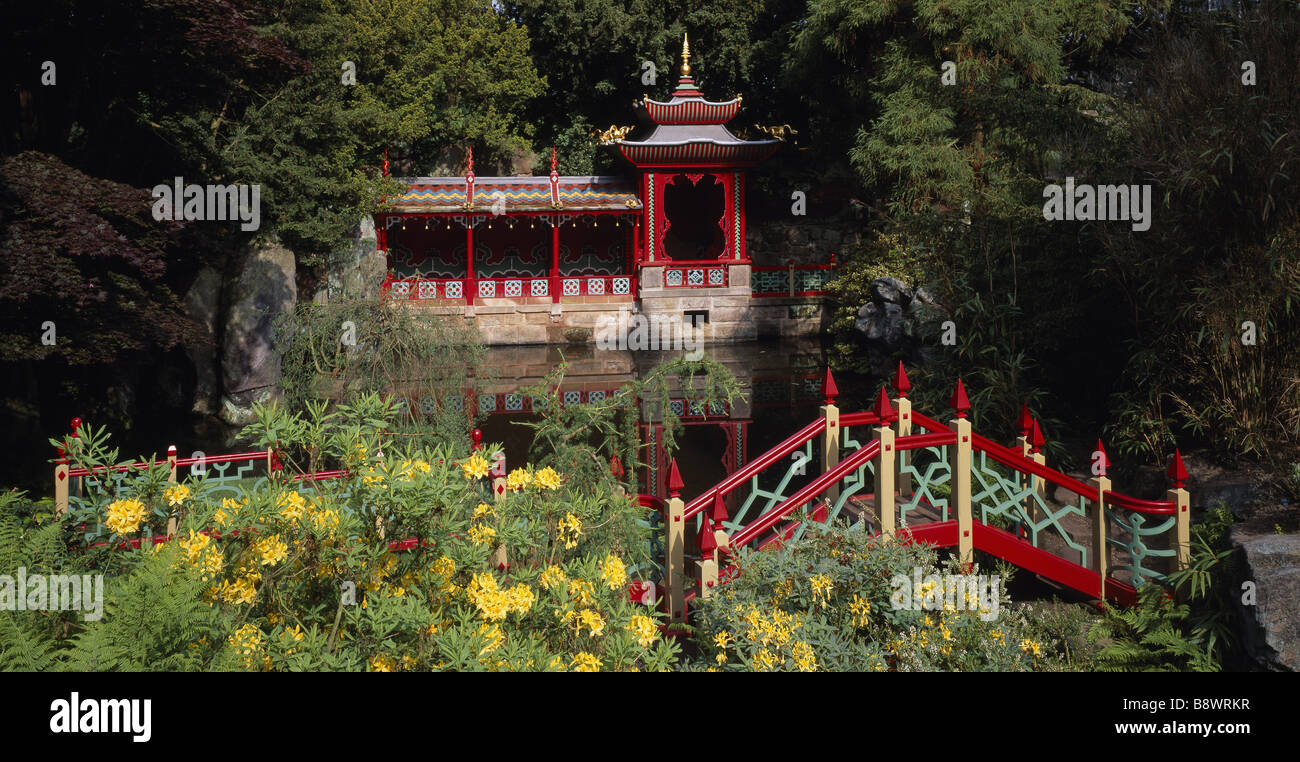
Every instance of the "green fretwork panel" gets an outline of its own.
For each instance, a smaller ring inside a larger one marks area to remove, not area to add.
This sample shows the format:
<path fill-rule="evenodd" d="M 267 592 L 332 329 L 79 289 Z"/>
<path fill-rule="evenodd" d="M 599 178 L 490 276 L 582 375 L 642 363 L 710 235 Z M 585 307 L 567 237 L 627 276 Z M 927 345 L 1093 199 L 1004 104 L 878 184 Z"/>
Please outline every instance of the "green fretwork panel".
<path fill-rule="evenodd" d="M 904 496 L 897 503 L 899 526 L 909 526 L 908 511 L 914 511 L 923 504 L 927 504 L 939 511 L 941 522 L 950 520 L 949 500 L 946 493 L 940 494 L 938 488 L 943 487 L 951 481 L 951 469 L 948 459 L 948 449 L 943 447 L 932 447 L 917 451 L 911 451 L 908 465 L 900 467 L 899 473 L 910 475 L 912 480 L 912 496 Z M 924 465 L 918 465 L 918 461 L 924 461 Z M 921 458 L 922 453 L 927 457 Z"/>
<path fill-rule="evenodd" d="M 1088 547 L 1074 541 L 1062 523 L 1064 516 L 1075 515 L 1085 519 L 1088 500 L 1078 495 L 1077 504 L 1066 505 L 1054 513 L 1047 501 L 1034 491 L 1030 477 L 1018 473 L 1004 474 L 1002 467 L 990 462 L 985 452 L 973 453 L 971 468 L 973 513 L 979 521 L 997 526 L 1000 520 L 1011 525 L 1001 527 L 1015 533 L 1022 527 L 1026 530 L 1034 547 L 1042 548 L 1042 540 L 1046 531 L 1054 532 L 1069 548 L 1079 552 L 1079 565 L 1088 566 Z M 1037 508 L 1037 513 L 1043 518 L 1034 522 L 1025 508 L 1031 503 Z"/>
<path fill-rule="evenodd" d="M 1148 546 L 1147 540 L 1156 536 L 1163 535 L 1175 526 L 1176 520 L 1174 516 L 1168 516 L 1165 521 L 1156 526 L 1146 527 L 1147 515 L 1107 506 L 1106 511 L 1109 520 L 1127 534 L 1128 540 L 1107 537 L 1108 544 L 1126 551 L 1130 555 L 1131 564 L 1108 566 L 1109 572 L 1128 571 L 1132 576 L 1133 587 L 1140 587 L 1151 579 L 1162 581 L 1166 579 L 1166 574 L 1146 567 L 1143 562 L 1149 558 L 1173 558 L 1177 555 L 1174 549 L 1153 549 Z"/>
<path fill-rule="evenodd" d="M 825 523 L 829 524 L 839 520 L 845 506 L 853 496 L 874 488 L 875 474 L 875 460 L 868 460 L 852 472 L 848 473 L 838 482 L 839 496 L 829 508 Z M 791 537 L 796 539 L 802 536 L 811 522 L 807 520 L 811 511 L 824 504 L 825 500 L 814 500 L 799 511 L 797 515 L 790 518 L 801 522 Z"/>
<path fill-rule="evenodd" d="M 733 534 L 771 510 L 792 495 L 797 489 L 791 489 L 791 481 L 797 476 L 816 477 L 816 462 L 813 456 L 813 443 L 816 439 L 811 439 L 800 449 L 796 449 L 785 462 L 786 466 L 783 472 L 777 472 L 782 460 L 755 474 L 750 480 L 750 486 L 746 498 L 724 524 L 728 534 Z M 775 486 L 769 490 L 762 487 L 760 481 L 766 475 L 769 479 L 776 473 L 782 474 Z M 711 510 L 711 505 L 695 517 L 694 528 L 698 534 L 705 512 Z"/>

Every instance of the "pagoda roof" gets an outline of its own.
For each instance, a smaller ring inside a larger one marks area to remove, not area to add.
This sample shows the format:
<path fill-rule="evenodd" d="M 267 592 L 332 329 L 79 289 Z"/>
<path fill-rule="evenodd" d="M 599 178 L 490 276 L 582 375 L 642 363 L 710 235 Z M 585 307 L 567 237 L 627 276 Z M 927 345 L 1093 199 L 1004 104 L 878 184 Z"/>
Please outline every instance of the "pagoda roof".
<path fill-rule="evenodd" d="M 624 157 L 636 166 L 661 166 L 700 164 L 752 165 L 769 157 L 783 141 L 775 139 L 751 141 L 738 138 L 724 126 L 739 113 L 742 96 L 724 102 L 706 101 L 690 74 L 688 41 L 684 38 L 682 58 L 681 75 L 669 101 L 664 102 L 652 100 L 647 96 L 636 104 L 639 114 L 656 124 L 654 131 L 643 140 L 631 141 L 624 139 L 613 140 Z"/>
<path fill-rule="evenodd" d="M 593 211 L 628 211 L 641 209 L 642 205 L 633 183 L 617 176 L 558 176 L 558 191 L 561 210 L 570 212 Z M 519 177 L 477 177 L 474 182 L 473 211 L 489 212 L 498 198 L 504 199 L 506 213 L 558 211 L 551 201 L 550 177 L 545 176 Z M 408 190 L 392 202 L 392 211 L 399 213 L 465 213 L 468 184 L 465 177 L 422 177 L 401 179 L 408 185 Z"/>

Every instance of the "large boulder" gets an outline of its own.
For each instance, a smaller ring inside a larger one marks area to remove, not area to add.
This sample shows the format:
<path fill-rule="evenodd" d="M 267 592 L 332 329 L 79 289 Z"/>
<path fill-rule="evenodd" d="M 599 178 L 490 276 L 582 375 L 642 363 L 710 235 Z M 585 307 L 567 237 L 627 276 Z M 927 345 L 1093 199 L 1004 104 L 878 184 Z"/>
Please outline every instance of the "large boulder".
<path fill-rule="evenodd" d="M 1246 564 L 1246 575 L 1255 585 L 1254 605 L 1244 594 L 1240 605 L 1243 625 L 1242 644 L 1244 654 L 1255 668 L 1282 671 L 1300 671 L 1300 534 L 1263 534 L 1251 536 L 1241 534 L 1234 528 L 1233 534 L 1234 544 L 1241 548 Z"/>
<path fill-rule="evenodd" d="M 343 294 L 360 297 L 373 297 L 378 295 L 387 270 L 387 255 L 378 249 L 376 229 L 373 217 L 366 215 L 354 229 L 352 245 L 339 256 L 331 260 L 325 281 L 312 297 L 313 301 L 324 304 L 332 296 Z"/>
<path fill-rule="evenodd" d="M 184 301 L 187 315 L 205 329 L 206 343 L 187 346 L 186 352 L 195 370 L 195 386 L 192 404 L 193 413 L 213 414 L 220 389 L 217 373 L 217 348 L 215 342 L 222 284 L 220 271 L 206 266 L 198 275 L 185 296 Z"/>
<path fill-rule="evenodd" d="M 866 347 L 871 372 L 882 375 L 892 372 L 892 358 L 901 353 L 909 355 L 915 361 L 926 363 L 936 360 L 935 344 L 942 330 L 942 323 L 948 319 L 948 312 L 940 305 L 932 292 L 926 288 L 913 289 L 901 280 L 891 277 L 881 277 L 873 280 L 868 288 L 870 300 L 859 309 L 855 327 Z"/>
<path fill-rule="evenodd" d="M 297 301 L 296 271 L 293 253 L 275 240 L 253 247 L 231 286 L 221 357 L 223 392 L 221 417 L 229 424 L 242 425 L 252 421 L 251 405 L 279 394 L 280 358 L 274 347 L 274 328 L 276 319 L 292 311 Z"/>

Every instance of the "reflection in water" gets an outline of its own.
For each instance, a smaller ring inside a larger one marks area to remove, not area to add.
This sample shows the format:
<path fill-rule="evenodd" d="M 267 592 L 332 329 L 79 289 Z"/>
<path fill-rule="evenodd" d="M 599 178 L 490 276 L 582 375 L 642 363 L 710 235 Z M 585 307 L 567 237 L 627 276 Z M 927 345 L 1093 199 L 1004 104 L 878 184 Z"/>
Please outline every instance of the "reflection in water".
<path fill-rule="evenodd" d="M 750 456 L 767 450 L 813 419 L 821 402 L 820 387 L 826 365 L 822 348 L 818 340 L 784 340 L 730 345 L 708 345 L 706 355 L 727 368 L 736 377 L 744 396 L 728 410 L 692 410 L 689 402 L 676 398 L 673 403 L 684 424 L 676 456 L 685 486 L 682 497 L 689 500 L 745 463 Z M 607 394 L 644 375 L 659 364 L 680 356 L 682 352 L 598 350 L 593 345 L 489 347 L 486 363 L 497 375 L 480 400 L 480 409 L 490 413 L 481 426 L 485 441 L 504 443 L 508 465 L 524 464 L 532 443 L 532 430 L 518 422 L 538 420 L 516 393 L 541 381 L 558 363 L 562 354 L 570 365 L 560 390 L 565 402 L 589 401 Z M 640 424 L 643 463 L 640 490 L 665 497 L 668 461 L 662 445 L 662 424 L 644 417 Z"/>

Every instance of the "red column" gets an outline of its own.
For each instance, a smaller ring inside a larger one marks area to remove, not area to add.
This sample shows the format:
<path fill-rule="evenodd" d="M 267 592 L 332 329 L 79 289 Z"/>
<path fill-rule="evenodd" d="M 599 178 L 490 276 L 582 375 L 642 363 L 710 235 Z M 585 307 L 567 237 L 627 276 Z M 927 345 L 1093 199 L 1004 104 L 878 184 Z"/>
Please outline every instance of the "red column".
<path fill-rule="evenodd" d="M 466 239 L 467 243 L 467 273 L 465 285 L 465 292 L 467 306 L 475 304 L 476 286 L 474 266 L 474 252 L 472 215 L 467 215 Z"/>
<path fill-rule="evenodd" d="M 552 226 L 552 258 L 550 270 L 550 289 L 553 303 L 559 303 L 561 292 L 559 277 L 559 227 L 560 223 L 558 214 L 557 213 Z"/>

